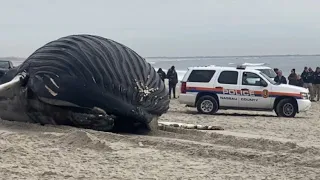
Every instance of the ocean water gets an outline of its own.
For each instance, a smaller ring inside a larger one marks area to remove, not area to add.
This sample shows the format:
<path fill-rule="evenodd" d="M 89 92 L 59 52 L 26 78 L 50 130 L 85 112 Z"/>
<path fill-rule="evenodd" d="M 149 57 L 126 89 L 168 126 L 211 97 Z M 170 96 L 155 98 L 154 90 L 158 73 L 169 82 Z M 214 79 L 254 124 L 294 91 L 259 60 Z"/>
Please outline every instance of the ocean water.
<path fill-rule="evenodd" d="M 254 63 L 266 63 L 265 67 L 266 66 L 273 68 L 279 68 L 287 78 L 290 73 L 291 69 L 296 68 L 296 73 L 301 74 L 305 66 L 310 67 L 314 70 L 318 67 L 320 67 L 320 55 L 306 56 L 300 56 L 302 55 L 295 56 L 292 55 L 288 56 L 252 56 L 242 57 L 244 56 L 238 57 L 198 57 L 176 58 L 145 58 L 155 69 L 161 68 L 167 71 L 173 64 L 177 71 L 180 80 L 182 79 L 188 67 L 199 66 L 215 65 L 222 66 L 231 66 L 229 65 L 236 66 L 233 64 Z"/>
<path fill-rule="evenodd" d="M 171 57 L 163 58 L 145 58 L 155 69 L 161 68 L 167 71 L 173 64 L 177 71 L 179 79 L 180 80 L 182 79 L 188 67 L 197 66 L 215 65 L 224 66 L 230 66 L 230 64 L 255 63 L 266 63 L 268 67 L 274 68 L 278 68 L 283 71 L 284 76 L 288 76 L 292 68 L 295 68 L 297 73 L 301 74 L 305 66 L 311 67 L 315 70 L 316 67 L 320 66 L 320 55 L 306 56 L 300 56 L 302 55 L 294 56 L 292 55 L 288 56 L 251 56 L 243 57 L 245 56 L 231 57 L 197 57 L 175 58 Z M 16 66 L 22 63 L 24 60 L 12 60 L 13 64 Z"/>

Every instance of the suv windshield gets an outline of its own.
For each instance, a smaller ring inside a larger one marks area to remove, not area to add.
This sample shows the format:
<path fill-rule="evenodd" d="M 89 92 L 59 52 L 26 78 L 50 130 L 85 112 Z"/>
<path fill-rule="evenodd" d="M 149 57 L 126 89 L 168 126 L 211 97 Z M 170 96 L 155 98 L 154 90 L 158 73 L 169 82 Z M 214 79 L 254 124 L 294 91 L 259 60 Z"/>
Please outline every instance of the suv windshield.
<path fill-rule="evenodd" d="M 269 82 L 274 85 L 278 84 L 277 83 L 267 75 L 264 73 L 260 72 L 260 75 L 266 78 L 268 82 Z"/>
<path fill-rule="evenodd" d="M 0 68 L 9 69 L 10 65 L 9 67 L 9 62 L 5 61 L 0 61 Z"/>
<path fill-rule="evenodd" d="M 271 69 L 256 69 L 258 70 L 265 74 L 270 78 L 275 78 L 277 76 L 275 72 Z"/>

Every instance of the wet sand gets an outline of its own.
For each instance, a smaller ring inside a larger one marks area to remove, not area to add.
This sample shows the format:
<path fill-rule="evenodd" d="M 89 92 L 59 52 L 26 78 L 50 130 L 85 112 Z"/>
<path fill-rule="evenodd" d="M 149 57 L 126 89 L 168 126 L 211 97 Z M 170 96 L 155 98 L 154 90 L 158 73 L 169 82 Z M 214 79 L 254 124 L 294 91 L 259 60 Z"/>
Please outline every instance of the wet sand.
<path fill-rule="evenodd" d="M 313 103 L 312 109 L 306 113 L 298 114 L 296 118 L 279 118 L 270 112 L 221 111 L 216 115 L 199 115 L 194 108 L 186 108 L 175 100 L 171 100 L 169 112 L 161 117 L 159 121 L 221 126 L 225 130 L 215 131 L 190 130 L 168 127 L 151 135 L 135 135 L 117 134 L 80 129 L 64 126 L 45 126 L 0 120 L 0 179 L 202 179 L 320 179 L 320 103 Z"/>

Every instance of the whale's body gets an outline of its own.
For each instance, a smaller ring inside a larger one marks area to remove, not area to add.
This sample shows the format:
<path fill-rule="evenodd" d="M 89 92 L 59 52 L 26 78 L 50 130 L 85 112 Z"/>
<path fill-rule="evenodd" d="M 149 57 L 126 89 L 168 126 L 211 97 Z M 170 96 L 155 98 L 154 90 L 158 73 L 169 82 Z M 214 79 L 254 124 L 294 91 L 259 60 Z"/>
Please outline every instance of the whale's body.
<path fill-rule="evenodd" d="M 49 43 L 38 49 L 32 54 L 19 66 L 7 72 L 0 80 L 1 85 L 0 90 L 0 118 L 9 120 L 34 122 L 44 124 L 57 124 L 96 129 L 99 130 L 109 131 L 118 125 L 124 127 L 135 127 L 136 124 L 148 125 L 154 118 L 160 116 L 168 110 L 169 106 L 169 101 L 165 87 L 161 79 L 152 66 L 131 49 L 119 43 L 102 37 L 90 35 L 71 35 L 56 40 Z M 13 78 L 20 78 L 19 82 L 15 82 Z M 15 115 L 11 114 L 15 111 Z"/>

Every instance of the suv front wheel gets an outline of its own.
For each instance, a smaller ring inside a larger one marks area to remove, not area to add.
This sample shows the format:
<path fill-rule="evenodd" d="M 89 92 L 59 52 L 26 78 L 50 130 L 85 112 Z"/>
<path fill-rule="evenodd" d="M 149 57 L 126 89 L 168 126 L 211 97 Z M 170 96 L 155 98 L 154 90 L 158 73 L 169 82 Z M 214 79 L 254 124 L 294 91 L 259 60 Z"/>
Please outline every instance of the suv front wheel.
<path fill-rule="evenodd" d="M 218 103 L 216 99 L 214 97 L 210 96 L 206 95 L 208 96 L 203 96 L 199 98 L 196 104 L 196 105 L 198 112 L 202 113 L 203 114 L 214 114 L 218 111 L 219 107 Z"/>
<path fill-rule="evenodd" d="M 276 108 L 276 112 L 277 116 L 282 117 L 294 117 L 296 115 L 297 111 L 296 104 L 293 100 L 289 99 L 283 99 L 277 104 Z"/>

